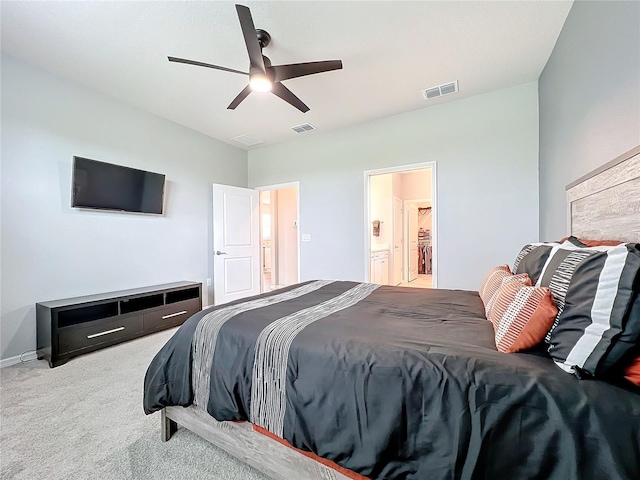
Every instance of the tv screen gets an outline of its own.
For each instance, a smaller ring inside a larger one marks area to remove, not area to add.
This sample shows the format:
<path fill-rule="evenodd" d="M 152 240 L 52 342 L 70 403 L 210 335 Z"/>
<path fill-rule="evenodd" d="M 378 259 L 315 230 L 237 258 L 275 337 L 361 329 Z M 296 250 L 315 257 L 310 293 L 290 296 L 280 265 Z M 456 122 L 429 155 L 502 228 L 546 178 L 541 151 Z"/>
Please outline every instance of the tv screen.
<path fill-rule="evenodd" d="M 72 207 L 156 214 L 162 214 L 165 175 L 74 156 L 73 177 Z"/>

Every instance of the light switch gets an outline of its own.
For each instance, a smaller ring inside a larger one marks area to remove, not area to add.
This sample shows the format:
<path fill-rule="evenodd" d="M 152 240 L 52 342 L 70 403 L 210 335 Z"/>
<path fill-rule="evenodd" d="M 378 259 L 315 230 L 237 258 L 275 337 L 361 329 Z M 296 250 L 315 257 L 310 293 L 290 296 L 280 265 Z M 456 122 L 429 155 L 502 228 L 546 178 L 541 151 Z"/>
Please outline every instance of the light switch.
<path fill-rule="evenodd" d="M 311 234 L 302 234 L 301 236 L 301 240 L 304 242 L 309 242 L 313 239 L 312 238 Z"/>

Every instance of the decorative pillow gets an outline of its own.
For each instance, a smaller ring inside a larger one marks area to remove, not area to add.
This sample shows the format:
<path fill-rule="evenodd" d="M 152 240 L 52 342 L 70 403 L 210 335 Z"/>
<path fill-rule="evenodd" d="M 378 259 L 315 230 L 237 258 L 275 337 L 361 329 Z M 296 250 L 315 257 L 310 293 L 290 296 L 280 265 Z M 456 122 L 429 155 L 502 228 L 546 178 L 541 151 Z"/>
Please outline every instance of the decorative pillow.
<path fill-rule="evenodd" d="M 638 356 L 628 365 L 624 368 L 624 375 L 627 380 L 636 385 L 640 386 L 640 356 Z"/>
<path fill-rule="evenodd" d="M 619 367 L 624 366 L 624 362 L 633 357 L 639 355 L 634 355 L 636 351 L 640 354 L 640 273 L 639 271 L 634 288 L 634 296 L 624 323 L 623 331 L 617 338 L 615 343 L 607 354 L 603 365 L 605 369 L 609 369 L 614 366 Z M 640 369 L 635 371 L 640 374 Z M 620 370 L 616 367 L 616 371 Z"/>
<path fill-rule="evenodd" d="M 616 246 L 621 244 L 625 242 L 614 240 L 597 240 L 579 239 L 573 236 L 569 236 L 571 237 L 566 237 L 561 240 L 560 243 L 564 243 L 566 241 L 570 242 L 577 246 L 582 247 L 609 246 Z"/>
<path fill-rule="evenodd" d="M 532 283 L 536 284 L 542 272 L 544 266 L 553 248 L 561 244 L 556 242 L 546 243 L 539 242 L 525 245 L 521 250 L 517 256 L 512 270 L 514 274 L 527 274 L 530 278 Z"/>
<path fill-rule="evenodd" d="M 507 264 L 494 267 L 484 276 L 479 288 L 479 294 L 485 306 L 488 301 L 495 293 L 499 287 L 503 278 L 509 277 L 513 274 Z"/>
<path fill-rule="evenodd" d="M 528 286 L 522 285 L 517 282 L 506 282 L 500 286 L 493 300 L 488 318 L 493 323 L 497 350 L 506 353 L 512 353 L 530 348 L 538 344 L 542 341 L 554 322 L 558 311 L 549 288 Z"/>
<path fill-rule="evenodd" d="M 513 275 L 507 264 L 492 268 L 485 276 L 479 288 L 479 294 L 484 304 L 487 319 L 489 315 L 489 310 L 493 298 L 504 281 L 515 281 L 521 284 L 531 285 L 531 282 L 529 278 L 526 274 L 518 275 Z"/>
<path fill-rule="evenodd" d="M 549 353 L 561 369 L 579 376 L 600 376 L 606 373 L 633 345 L 640 335 L 640 310 L 631 318 L 631 306 L 638 295 L 633 289 L 640 270 L 640 244 L 623 244 L 612 247 L 605 246 L 584 248 L 577 247 L 571 242 L 566 242 L 560 246 L 553 247 L 549 254 L 541 275 L 536 286 L 549 286 L 558 309 L 558 315 L 545 339 L 549 345 Z"/>

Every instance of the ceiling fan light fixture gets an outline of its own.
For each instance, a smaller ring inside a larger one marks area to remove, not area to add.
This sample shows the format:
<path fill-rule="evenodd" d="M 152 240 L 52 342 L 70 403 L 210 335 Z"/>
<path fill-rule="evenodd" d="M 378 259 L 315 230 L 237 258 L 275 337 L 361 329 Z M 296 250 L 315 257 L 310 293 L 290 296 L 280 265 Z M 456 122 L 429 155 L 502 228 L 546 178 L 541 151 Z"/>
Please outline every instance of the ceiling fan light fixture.
<path fill-rule="evenodd" d="M 237 4 L 235 5 L 249 58 L 249 73 L 225 67 L 197 61 L 174 57 L 168 57 L 168 61 L 194 65 L 249 76 L 249 82 L 227 107 L 228 110 L 234 110 L 252 92 L 271 92 L 304 114 L 310 110 L 302 101 L 281 82 L 285 80 L 342 69 L 342 60 L 333 60 L 277 65 L 272 65 L 268 57 L 262 55 L 262 50 L 269 45 L 271 37 L 266 31 L 255 28 L 249 7 Z"/>
<path fill-rule="evenodd" d="M 271 80 L 266 76 L 259 74 L 255 74 L 251 76 L 249 83 L 251 90 L 258 92 L 268 92 L 272 90 L 273 84 Z"/>

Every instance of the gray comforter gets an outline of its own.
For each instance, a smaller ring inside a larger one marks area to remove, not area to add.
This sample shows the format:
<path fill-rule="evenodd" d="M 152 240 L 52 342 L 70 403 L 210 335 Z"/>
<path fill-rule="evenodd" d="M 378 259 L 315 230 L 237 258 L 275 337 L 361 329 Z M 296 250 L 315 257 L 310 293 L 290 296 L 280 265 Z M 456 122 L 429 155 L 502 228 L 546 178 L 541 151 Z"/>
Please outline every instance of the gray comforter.
<path fill-rule="evenodd" d="M 313 452 L 372 479 L 640 479 L 640 392 L 629 385 L 578 379 L 561 371 L 544 353 L 503 354 L 496 351 L 492 326 L 484 317 L 482 302 L 476 292 L 388 287 L 350 282 L 309 282 L 253 298 L 205 310 L 188 319 L 150 364 L 144 384 L 144 411 L 149 414 L 171 405 L 195 405 L 219 420 L 248 420 L 265 428 L 300 449 Z"/>

